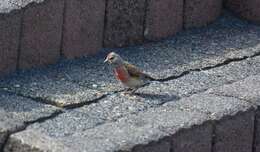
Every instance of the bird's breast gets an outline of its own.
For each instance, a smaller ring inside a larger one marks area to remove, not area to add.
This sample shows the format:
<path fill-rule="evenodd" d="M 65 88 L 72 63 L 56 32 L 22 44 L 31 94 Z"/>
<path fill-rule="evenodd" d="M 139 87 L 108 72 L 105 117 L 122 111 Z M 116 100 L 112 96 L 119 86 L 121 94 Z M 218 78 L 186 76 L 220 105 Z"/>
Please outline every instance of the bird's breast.
<path fill-rule="evenodd" d="M 114 71 L 116 78 L 120 81 L 124 83 L 128 81 L 129 79 L 129 75 L 125 68 L 123 67 L 118 67 L 114 69 Z"/>

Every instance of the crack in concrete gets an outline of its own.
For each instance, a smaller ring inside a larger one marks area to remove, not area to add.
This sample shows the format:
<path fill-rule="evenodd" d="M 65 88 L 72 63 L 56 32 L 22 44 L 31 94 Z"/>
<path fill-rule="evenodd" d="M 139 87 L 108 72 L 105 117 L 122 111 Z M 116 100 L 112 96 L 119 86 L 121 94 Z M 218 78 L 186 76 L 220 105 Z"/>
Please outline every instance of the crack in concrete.
<path fill-rule="evenodd" d="M 67 109 L 74 109 L 82 107 L 86 105 L 88 105 L 99 102 L 100 100 L 105 98 L 109 95 L 105 94 L 101 96 L 101 97 L 93 99 L 94 100 L 87 100 L 83 102 L 72 104 L 63 106 L 62 108 Z"/>
<path fill-rule="evenodd" d="M 21 93 L 13 91 L 8 90 L 1 88 L 1 91 L 4 92 L 5 92 L 9 94 L 21 97 L 32 100 L 38 103 L 50 105 L 61 108 L 63 108 L 59 106 L 57 102 L 57 104 L 47 99 L 39 97 L 34 97 L 27 95 L 25 95 Z"/>
<path fill-rule="evenodd" d="M 4 152 L 5 147 L 9 139 L 12 134 L 17 134 L 15 133 L 21 132 L 27 129 L 27 127 L 28 127 L 33 124 L 36 123 L 42 123 L 48 120 L 54 119 L 54 118 L 63 113 L 65 112 L 61 110 L 56 110 L 56 111 L 49 115 L 50 116 L 41 117 L 35 120 L 29 121 L 24 121 L 22 126 L 19 127 L 14 130 L 7 132 L 6 138 L 4 142 L 2 147 L 0 147 L 0 152 Z"/>
<path fill-rule="evenodd" d="M 256 54 L 250 56 L 246 56 L 234 58 L 229 58 L 225 60 L 221 63 L 215 64 L 217 65 L 209 66 L 208 66 L 201 68 L 190 69 L 186 71 L 183 71 L 181 74 L 177 75 L 170 76 L 166 78 L 158 79 L 155 80 L 161 82 L 166 82 L 168 81 L 177 79 L 187 75 L 191 73 L 192 72 L 198 72 L 210 70 L 216 68 L 230 64 L 236 62 L 242 61 L 247 59 L 252 58 L 259 56 L 260 56 L 260 52 L 259 52 L 255 53 Z"/>
<path fill-rule="evenodd" d="M 10 131 L 8 131 L 5 139 L 2 146 L 0 146 L 0 152 L 4 152 L 4 150 L 9 138 L 10 138 L 11 135 L 25 130 L 26 129 L 26 125 L 25 124 L 21 126 L 20 126 L 14 130 Z"/>

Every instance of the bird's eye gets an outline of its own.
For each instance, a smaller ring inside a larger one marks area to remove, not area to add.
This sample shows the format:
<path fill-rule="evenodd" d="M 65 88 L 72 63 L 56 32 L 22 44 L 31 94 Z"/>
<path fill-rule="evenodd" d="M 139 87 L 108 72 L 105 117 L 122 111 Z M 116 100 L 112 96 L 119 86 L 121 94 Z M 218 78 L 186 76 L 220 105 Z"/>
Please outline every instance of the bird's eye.
<path fill-rule="evenodd" d="M 115 57 L 110 57 L 109 60 L 113 60 L 114 58 Z"/>

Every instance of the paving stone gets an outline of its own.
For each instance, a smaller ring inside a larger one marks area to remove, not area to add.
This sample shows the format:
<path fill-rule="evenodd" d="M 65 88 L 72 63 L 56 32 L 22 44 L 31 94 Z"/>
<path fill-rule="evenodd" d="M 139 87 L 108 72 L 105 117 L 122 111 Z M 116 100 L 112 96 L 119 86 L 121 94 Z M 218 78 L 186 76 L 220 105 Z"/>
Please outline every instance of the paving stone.
<path fill-rule="evenodd" d="M 58 106 L 63 107 L 74 104 L 80 104 L 94 100 L 104 95 L 97 90 L 86 88 L 88 87 L 83 87 L 75 83 L 68 81 L 64 78 L 59 75 L 56 70 L 45 71 L 31 70 L 25 74 L 21 73 L 19 74 L 15 74 L 7 79 L 1 81 L 1 89 L 16 93 L 20 95 L 36 99 L 37 100 Z"/>
<path fill-rule="evenodd" d="M 52 106 L 41 104 L 26 98 L 20 97 L 15 96 L 8 93 L 1 92 L 0 95 L 0 145 L 0 149 L 1 149 L 6 139 L 10 133 L 25 127 L 26 123 L 35 121 L 36 120 L 40 118 L 51 116 L 54 113 L 59 111 L 59 109 Z"/>
<path fill-rule="evenodd" d="M 148 6 L 146 14 L 145 30 L 144 35 L 146 39 L 151 40 L 157 40 L 159 39 L 168 37 L 173 35 L 182 30 L 183 24 L 183 0 L 149 0 L 148 2 Z"/>
<path fill-rule="evenodd" d="M 188 98 L 184 98 L 178 101 L 170 103 L 166 103 L 164 106 L 170 107 L 168 106 L 178 107 L 185 110 L 191 111 L 198 110 L 207 114 L 210 116 L 211 120 L 216 120 L 215 127 L 215 136 L 213 139 L 213 149 L 216 151 L 239 151 L 243 152 L 244 151 L 248 151 L 252 150 L 254 123 L 255 107 L 251 104 L 242 100 L 236 99 L 238 98 L 220 96 L 205 94 L 197 94 Z"/>
<path fill-rule="evenodd" d="M 48 132 L 49 135 L 54 137 L 61 138 L 72 135 L 76 132 L 81 132 L 95 127 L 108 122 L 113 122 L 123 117 L 134 114 L 141 113 L 146 111 L 150 108 L 157 107 L 162 104 L 167 102 L 179 99 L 177 97 L 168 95 L 163 93 L 159 93 L 159 94 L 149 97 L 149 95 L 143 96 L 132 96 L 120 94 L 116 95 L 112 95 L 100 100 L 96 103 L 95 103 L 74 109 L 69 110 L 65 113 L 61 114 L 55 118 L 47 121 L 43 124 L 36 124 L 31 127 L 34 129 L 39 130 L 43 130 L 43 132 Z"/>
<path fill-rule="evenodd" d="M 221 14 L 222 6 L 222 0 L 188 0 L 190 1 L 185 1 L 184 9 L 184 27 L 187 28 L 204 26 L 214 21 Z"/>
<path fill-rule="evenodd" d="M 172 80 L 165 82 L 156 82 L 150 84 L 150 85 L 140 89 L 136 92 L 146 93 L 147 94 L 152 94 L 160 92 L 168 93 L 169 94 L 173 94 L 180 97 L 190 96 L 193 94 L 206 91 L 208 89 L 216 87 L 221 86 L 228 83 L 229 84 L 233 82 L 238 81 L 247 77 L 260 73 L 260 57 L 249 58 L 249 59 L 238 62 L 234 62 L 226 65 L 208 70 L 196 72 L 192 72 L 180 78 Z"/>
<path fill-rule="evenodd" d="M 63 39 L 63 55 L 68 58 L 81 57 L 85 55 L 94 54 L 102 48 L 103 40 L 104 17 L 105 15 L 105 0 L 94 0 L 96 1 L 88 0 L 83 1 L 81 0 L 66 0 L 66 6 Z"/>
<path fill-rule="evenodd" d="M 226 0 L 225 3 L 226 7 L 227 7 L 235 13 L 243 18 L 253 22 L 260 23 L 260 12 L 259 8 L 260 6 L 260 2 L 257 0 L 249 0 L 245 1 L 241 0 Z"/>
<path fill-rule="evenodd" d="M 107 1 L 105 30 L 104 37 L 104 46 L 107 47 L 120 47 L 128 45 L 135 44 L 143 42 L 144 23 L 145 17 L 145 0 L 127 0 L 123 1 L 119 0 L 111 0 Z"/>
<path fill-rule="evenodd" d="M 21 19 L 21 12 L 16 11 L 8 14 L 4 14 L 0 12 L 0 34 L 1 32 L 0 39 L 0 75 L 2 75 L 15 71 L 17 63 L 18 50 L 20 33 Z M 0 7 L 1 9 L 1 4 Z"/>
<path fill-rule="evenodd" d="M 57 140 L 67 146 L 71 148 L 75 151 L 89 151 L 93 152 L 110 151 L 119 151 L 117 150 L 127 151 L 133 148 L 137 145 L 142 145 L 147 144 L 151 142 L 159 142 L 160 144 L 160 139 L 174 134 L 181 129 L 186 128 L 188 129 L 192 127 L 190 126 L 202 124 L 208 117 L 202 113 L 196 112 L 185 112 L 177 109 L 162 107 L 164 108 L 158 108 L 150 109 L 146 112 L 135 115 L 131 115 L 124 118 L 119 119 L 118 121 L 104 124 L 91 129 L 87 129 L 83 131 L 78 131 L 71 135 L 66 136 L 62 139 L 53 137 L 51 138 Z M 39 135 L 47 133 L 41 129 L 36 129 L 29 127 L 26 131 L 22 132 L 12 135 L 9 141 L 15 141 L 17 149 L 24 149 L 25 145 L 30 145 L 30 147 L 40 147 L 36 144 L 41 141 L 41 138 L 34 138 L 34 142 L 30 142 L 31 140 L 32 132 Z M 44 150 L 46 148 L 42 145 L 40 150 Z M 43 145 L 45 144 L 43 141 Z"/>
<path fill-rule="evenodd" d="M 39 4 L 32 4 L 25 9 L 24 12 L 22 32 L 21 45 L 19 64 L 19 68 L 23 69 L 54 63 L 58 60 L 60 53 L 61 42 L 63 18 L 63 14 L 64 0 L 49 0 Z"/>

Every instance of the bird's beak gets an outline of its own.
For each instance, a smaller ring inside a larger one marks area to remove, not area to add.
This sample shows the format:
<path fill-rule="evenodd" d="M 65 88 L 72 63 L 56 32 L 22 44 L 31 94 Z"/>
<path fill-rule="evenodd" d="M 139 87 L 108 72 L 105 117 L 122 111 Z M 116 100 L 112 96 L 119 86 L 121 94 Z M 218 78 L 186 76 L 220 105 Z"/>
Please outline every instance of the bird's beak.
<path fill-rule="evenodd" d="M 107 57 L 104 61 L 104 63 L 107 63 L 108 61 Z"/>

